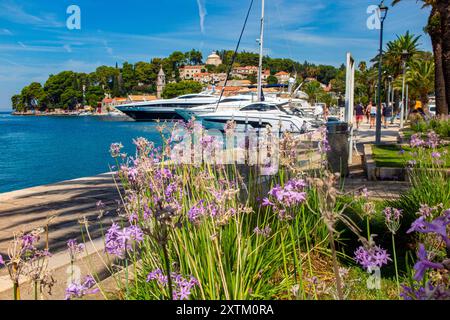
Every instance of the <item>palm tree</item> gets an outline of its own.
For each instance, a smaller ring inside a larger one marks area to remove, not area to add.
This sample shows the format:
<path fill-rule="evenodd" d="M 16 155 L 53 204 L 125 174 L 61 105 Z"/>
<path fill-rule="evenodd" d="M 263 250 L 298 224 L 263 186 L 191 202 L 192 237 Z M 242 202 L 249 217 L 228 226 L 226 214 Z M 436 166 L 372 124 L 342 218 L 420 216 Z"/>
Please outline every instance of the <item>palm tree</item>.
<path fill-rule="evenodd" d="M 409 90 L 411 98 L 419 99 L 422 103 L 422 105 L 426 105 L 429 100 L 428 95 L 434 91 L 435 81 L 434 83 L 435 67 L 434 62 L 429 60 L 417 60 L 409 65 L 409 69 L 406 75 L 406 80 L 409 86 Z"/>
<path fill-rule="evenodd" d="M 420 0 L 423 4 L 423 8 L 431 7 L 431 11 L 425 31 L 430 35 L 432 42 L 435 66 L 435 83 L 436 109 L 438 114 L 448 114 L 449 109 L 448 104 L 450 101 L 450 77 L 450 61 L 448 60 L 450 57 L 450 25 L 449 27 L 450 19 L 448 16 L 448 0 Z M 444 49 L 447 53 L 447 71 L 444 70 Z M 401 0 L 393 0 L 392 5 L 398 4 Z M 446 34 L 446 41 L 442 40 Z"/>
<path fill-rule="evenodd" d="M 405 52 L 408 52 L 407 64 L 417 58 L 417 55 L 422 54 L 422 51 L 418 50 L 420 43 L 419 44 L 420 36 L 411 35 L 408 30 L 405 35 L 397 35 L 397 39 L 392 41 L 388 42 L 386 46 L 386 51 L 384 59 L 384 67 L 388 69 L 387 72 L 391 75 L 395 77 L 400 76 L 403 72 L 403 62 L 402 57 Z"/>

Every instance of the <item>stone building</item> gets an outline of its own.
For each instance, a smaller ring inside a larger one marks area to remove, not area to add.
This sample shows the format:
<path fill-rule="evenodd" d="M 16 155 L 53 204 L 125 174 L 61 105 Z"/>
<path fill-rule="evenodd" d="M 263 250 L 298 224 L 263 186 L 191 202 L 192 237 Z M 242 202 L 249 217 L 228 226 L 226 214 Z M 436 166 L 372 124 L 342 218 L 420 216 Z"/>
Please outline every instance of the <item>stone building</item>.
<path fill-rule="evenodd" d="M 206 65 L 211 65 L 218 66 L 218 65 L 222 64 L 222 60 L 218 54 L 216 53 L 218 52 L 214 52 L 210 55 L 209 55 L 206 61 Z"/>
<path fill-rule="evenodd" d="M 160 99 L 161 99 L 162 95 L 162 93 L 166 84 L 166 79 L 165 74 L 161 66 L 157 79 L 157 98 Z"/>
<path fill-rule="evenodd" d="M 202 73 L 202 69 L 203 71 L 205 68 L 205 66 L 201 65 L 197 66 L 184 66 L 179 69 L 180 78 L 183 80 L 191 80 L 193 79 L 195 74 Z"/>

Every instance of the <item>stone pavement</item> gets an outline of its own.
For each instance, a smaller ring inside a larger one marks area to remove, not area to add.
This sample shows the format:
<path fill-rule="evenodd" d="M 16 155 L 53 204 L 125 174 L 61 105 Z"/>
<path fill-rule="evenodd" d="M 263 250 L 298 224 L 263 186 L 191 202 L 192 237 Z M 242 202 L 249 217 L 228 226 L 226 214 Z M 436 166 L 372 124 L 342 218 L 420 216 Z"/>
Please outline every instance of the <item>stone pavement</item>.
<path fill-rule="evenodd" d="M 117 207 L 116 200 L 120 198 L 111 173 L 107 173 L 92 177 L 82 178 L 68 181 L 0 194 L 0 254 L 5 256 L 9 242 L 13 239 L 13 233 L 21 231 L 28 232 L 39 227 L 45 227 L 48 218 L 53 217 L 49 225 L 49 247 L 52 252 L 58 251 L 65 247 L 67 239 L 76 238 L 80 241 L 81 231 L 82 226 L 78 223 L 84 216 L 89 220 L 94 237 L 100 235 L 99 221 L 96 203 L 100 200 L 106 204 L 106 210 L 112 211 L 101 219 L 102 224 L 110 224 L 112 219 L 117 216 L 114 211 Z"/>
<path fill-rule="evenodd" d="M 350 175 L 345 181 L 344 191 L 348 192 L 359 188 L 366 187 L 370 193 L 371 198 L 380 200 L 397 198 L 409 188 L 409 183 L 404 181 L 368 181 L 362 164 L 363 148 L 363 144 L 368 143 L 375 143 L 375 128 L 370 129 L 370 126 L 364 120 L 356 134 L 357 149 L 359 154 L 359 157 L 354 151 L 353 156 L 353 162 L 349 167 Z M 381 139 L 382 143 L 397 143 L 397 139 L 399 128 L 398 120 L 393 125 L 389 124 L 387 128 L 382 127 Z"/>

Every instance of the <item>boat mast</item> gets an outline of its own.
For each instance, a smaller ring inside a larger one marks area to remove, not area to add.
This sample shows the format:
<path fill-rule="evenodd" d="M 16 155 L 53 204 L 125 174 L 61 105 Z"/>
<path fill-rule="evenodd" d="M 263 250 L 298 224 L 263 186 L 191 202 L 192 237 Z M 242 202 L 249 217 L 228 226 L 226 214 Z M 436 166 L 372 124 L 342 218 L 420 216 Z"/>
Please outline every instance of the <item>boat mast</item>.
<path fill-rule="evenodd" d="M 258 93 L 257 97 L 259 102 L 262 101 L 262 72 L 263 54 L 264 34 L 264 26 L 265 6 L 265 0 L 262 0 L 262 5 L 261 24 L 260 37 L 259 41 L 260 47 L 259 66 L 258 71 Z"/>

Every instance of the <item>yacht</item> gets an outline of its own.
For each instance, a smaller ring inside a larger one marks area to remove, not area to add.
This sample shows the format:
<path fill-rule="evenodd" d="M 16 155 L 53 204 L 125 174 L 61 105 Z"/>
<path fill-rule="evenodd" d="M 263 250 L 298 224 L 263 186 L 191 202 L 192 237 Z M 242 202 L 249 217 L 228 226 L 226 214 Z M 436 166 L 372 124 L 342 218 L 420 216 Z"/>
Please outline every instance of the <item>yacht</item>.
<path fill-rule="evenodd" d="M 176 98 L 133 103 L 121 105 L 114 107 L 119 111 L 124 113 L 136 121 L 145 121 L 166 120 L 184 119 L 174 109 L 188 109 L 197 106 L 216 103 L 219 99 L 218 96 L 204 93 L 200 93 L 198 94 L 189 94 L 180 96 Z"/>
<path fill-rule="evenodd" d="M 237 111 L 233 110 L 209 113 L 205 114 L 197 115 L 197 119 L 202 121 L 202 125 L 207 129 L 212 129 L 224 131 L 228 121 L 233 121 L 236 125 L 236 131 L 245 131 L 249 129 L 254 129 L 257 131 L 264 129 L 268 126 L 272 128 L 272 130 L 282 132 L 289 132 L 301 134 L 312 130 L 319 125 L 312 119 L 302 117 L 301 110 L 289 110 L 284 108 L 290 102 L 279 104 L 268 102 L 256 102 L 247 105 Z"/>
<path fill-rule="evenodd" d="M 254 95 L 250 94 L 242 94 L 240 95 L 226 97 L 215 103 L 189 108 L 180 108 L 175 110 L 179 115 L 187 121 L 200 115 L 214 112 L 229 111 L 238 111 L 243 107 L 250 104 L 255 101 Z M 279 99 L 275 97 L 268 96 L 265 101 L 281 103 L 288 100 Z"/>

